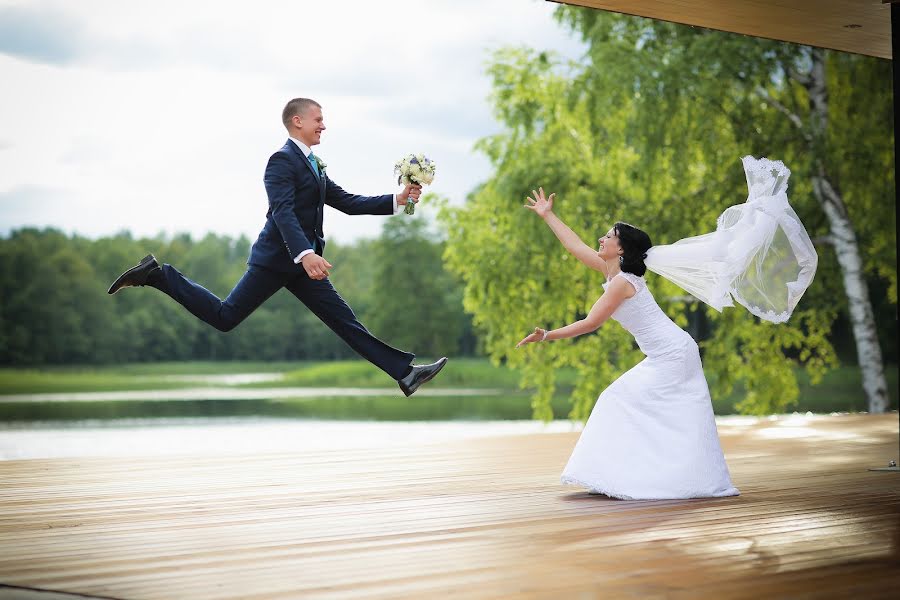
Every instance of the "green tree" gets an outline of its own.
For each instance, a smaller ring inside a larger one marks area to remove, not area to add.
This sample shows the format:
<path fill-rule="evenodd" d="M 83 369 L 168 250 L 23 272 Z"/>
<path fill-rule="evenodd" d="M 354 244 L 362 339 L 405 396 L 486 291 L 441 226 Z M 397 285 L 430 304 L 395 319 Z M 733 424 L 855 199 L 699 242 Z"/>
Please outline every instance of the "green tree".
<path fill-rule="evenodd" d="M 560 366 L 573 365 L 583 375 L 574 393 L 571 417 L 586 418 L 598 392 L 638 359 L 629 335 L 617 327 L 603 327 L 598 333 L 574 340 L 513 350 L 514 342 L 536 325 L 556 327 L 582 317 L 601 291 L 602 276 L 577 265 L 540 221 L 520 207 L 526 194 L 539 185 L 557 193 L 557 213 L 590 244 L 616 220 L 625 220 L 647 230 L 657 245 L 711 230 L 724 207 L 742 202 L 747 194 L 739 156 L 778 153 L 793 170 L 791 202 L 816 238 L 827 235 L 830 226 L 814 198 L 810 147 L 799 142 L 795 126 L 762 97 L 761 87 L 771 99 L 799 92 L 784 76 L 786 64 L 803 65 L 802 47 L 586 10 L 562 7 L 559 15 L 588 41 L 589 52 L 583 63 L 563 63 L 550 56 L 519 48 L 498 52 L 490 67 L 495 111 L 505 130 L 479 143 L 494 165 L 494 177 L 474 192 L 465 208 L 444 212 L 449 234 L 446 258 L 451 268 L 466 280 L 465 307 L 472 313 L 491 358 L 523 369 L 523 385 L 536 387 L 535 416 L 549 419 L 554 373 Z M 663 309 L 682 326 L 702 313 L 712 332 L 701 345 L 714 394 L 726 394 L 738 382 L 749 391 L 740 410 L 759 414 L 787 409 L 799 393 L 792 366 L 800 363 L 816 382 L 836 360 L 828 336 L 838 311 L 842 311 L 840 265 L 829 246 L 821 247 L 819 275 L 788 324 L 771 325 L 737 308 L 720 313 L 693 300 L 675 285 L 649 274 L 648 281 Z M 883 174 L 840 166 L 844 189 L 886 191 Z M 883 246 L 896 238 L 883 208 L 861 218 L 860 227 Z M 889 128 L 877 129 L 874 116 L 862 129 L 879 137 L 877 148 L 889 148 Z M 867 91 L 874 106 L 882 107 L 885 89 L 875 84 Z M 850 149 L 870 140 L 855 139 L 847 129 L 838 143 Z M 860 59 L 855 67 L 877 73 L 881 64 Z M 888 274 L 889 260 L 872 267 L 873 272 Z M 837 68 L 831 77 L 850 77 Z M 869 158 L 854 157 L 857 167 Z"/>
<path fill-rule="evenodd" d="M 896 304 L 895 203 L 883 201 L 893 196 L 892 160 L 892 130 L 891 69 L 888 61 L 638 18 L 616 17 L 593 11 L 565 8 L 557 14 L 589 43 L 589 65 L 579 79 L 586 94 L 599 95 L 618 83 L 627 90 L 636 90 L 634 127 L 653 132 L 641 148 L 648 164 L 673 159 L 672 175 L 681 186 L 692 188 L 692 177 L 683 175 L 692 164 L 715 166 L 729 163 L 721 153 L 739 143 L 745 152 L 776 153 L 794 170 L 792 200 L 814 232 L 826 259 L 835 261 L 842 286 L 839 308 L 849 314 L 870 412 L 883 412 L 887 406 L 887 389 L 873 306 L 865 277 L 866 273 L 886 279 L 891 302 Z M 682 140 L 700 140 L 696 155 L 671 156 Z M 614 71 L 621 79 L 611 80 L 610 59 L 628 65 L 628 72 Z M 835 307 L 821 307 L 836 315 Z M 715 113 L 723 119 L 708 119 Z"/>
<path fill-rule="evenodd" d="M 334 266 L 331 270 L 330 280 L 343 298 L 363 320 L 363 324 L 369 312 L 375 275 L 373 256 L 376 240 L 360 240 L 352 245 L 341 245 L 329 242 L 326 257 Z"/>
<path fill-rule="evenodd" d="M 32 365 L 49 364 L 84 364 L 176 360 L 320 360 L 357 358 L 356 354 L 299 301 L 284 289 L 273 296 L 232 332 L 222 333 L 201 322 L 164 294 L 151 288 L 128 290 L 109 297 L 105 290 L 120 272 L 150 251 L 224 299 L 245 271 L 250 240 L 210 234 L 199 240 L 183 235 L 136 239 L 126 232 L 92 241 L 52 230 L 25 229 L 14 231 L 0 243 L 0 364 Z M 416 234 L 388 251 L 396 254 L 385 263 L 397 262 L 397 256 L 417 255 L 416 268 L 423 272 L 406 281 L 429 287 L 422 294 L 432 311 L 412 328 L 427 332 L 427 346 L 414 345 L 417 352 L 452 352 L 460 338 L 473 348 L 470 320 L 461 310 L 461 283 L 441 269 L 442 242 Z M 368 315 L 394 311 L 405 296 L 383 288 L 378 293 L 389 295 L 391 302 L 374 296 L 376 276 L 399 277 L 402 271 L 376 268 L 375 251 L 378 240 L 365 240 L 352 245 L 329 244 L 328 257 L 335 265 L 332 282 L 367 325 Z M 444 332 L 450 341 L 434 342 Z M 384 325 L 387 336 L 394 335 L 390 325 Z"/>
<path fill-rule="evenodd" d="M 381 235 L 372 247 L 373 281 L 365 321 L 374 333 L 392 345 L 414 351 L 423 356 L 457 355 L 466 333 L 469 320 L 464 313 L 460 300 L 461 288 L 460 281 L 445 269 L 442 260 L 444 243 L 437 234 L 428 230 L 428 223 L 422 218 L 399 216 L 385 222 Z M 430 203 L 426 199 L 423 208 Z"/>

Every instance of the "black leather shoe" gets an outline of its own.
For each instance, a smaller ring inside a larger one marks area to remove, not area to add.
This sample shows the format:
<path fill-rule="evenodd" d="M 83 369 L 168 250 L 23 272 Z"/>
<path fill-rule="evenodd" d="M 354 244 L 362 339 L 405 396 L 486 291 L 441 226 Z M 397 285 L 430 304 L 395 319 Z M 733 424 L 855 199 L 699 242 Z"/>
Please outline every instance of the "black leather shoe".
<path fill-rule="evenodd" d="M 108 290 L 108 294 L 114 294 L 119 290 L 126 287 L 143 286 L 148 284 L 148 278 L 152 272 L 160 268 L 159 264 L 152 254 L 143 258 L 138 265 L 126 271 L 115 280 Z"/>
<path fill-rule="evenodd" d="M 441 357 L 437 362 L 425 365 L 413 365 L 412 369 L 408 375 L 398 381 L 399 386 L 407 397 L 411 396 L 420 386 L 434 378 L 449 360 L 445 357 Z"/>

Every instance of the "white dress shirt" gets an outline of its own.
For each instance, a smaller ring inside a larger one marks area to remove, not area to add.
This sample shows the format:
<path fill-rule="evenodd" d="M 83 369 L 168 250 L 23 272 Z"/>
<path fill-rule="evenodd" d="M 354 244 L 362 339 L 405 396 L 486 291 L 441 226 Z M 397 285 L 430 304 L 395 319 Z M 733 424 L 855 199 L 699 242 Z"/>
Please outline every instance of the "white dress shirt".
<path fill-rule="evenodd" d="M 296 144 L 308 161 L 309 160 L 309 156 L 312 152 L 311 148 L 306 145 L 301 141 L 295 138 L 292 137 L 288 138 Z M 300 264 L 304 256 L 315 251 L 312 249 L 308 249 L 297 255 L 294 259 L 294 264 Z M 397 214 L 398 210 L 397 196 L 396 192 L 393 196 L 393 214 Z"/>

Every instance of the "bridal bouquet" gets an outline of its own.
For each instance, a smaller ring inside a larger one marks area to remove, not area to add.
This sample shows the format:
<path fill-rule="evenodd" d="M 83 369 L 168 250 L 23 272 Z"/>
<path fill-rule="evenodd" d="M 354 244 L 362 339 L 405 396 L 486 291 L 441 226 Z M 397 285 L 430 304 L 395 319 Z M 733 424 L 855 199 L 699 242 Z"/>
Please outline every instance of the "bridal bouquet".
<path fill-rule="evenodd" d="M 410 154 L 395 163 L 394 172 L 398 177 L 398 184 L 406 185 L 413 184 L 420 185 L 429 184 L 433 181 L 436 167 L 435 163 L 422 154 Z M 415 208 L 415 203 L 408 201 L 405 207 L 405 213 L 410 215 L 414 214 Z"/>

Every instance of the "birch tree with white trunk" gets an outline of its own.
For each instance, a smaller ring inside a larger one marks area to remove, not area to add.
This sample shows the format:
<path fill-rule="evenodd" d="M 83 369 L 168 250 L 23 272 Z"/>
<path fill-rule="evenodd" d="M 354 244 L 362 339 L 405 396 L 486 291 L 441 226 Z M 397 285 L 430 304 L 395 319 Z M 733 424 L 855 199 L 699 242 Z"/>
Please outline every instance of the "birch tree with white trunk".
<path fill-rule="evenodd" d="M 873 413 L 885 413 L 888 407 L 888 393 L 881 350 L 879 343 L 873 309 L 864 275 L 863 262 L 855 227 L 838 186 L 827 164 L 828 129 L 830 120 L 828 79 L 826 73 L 826 51 L 819 48 L 798 48 L 798 56 L 790 66 L 782 67 L 782 73 L 805 91 L 808 98 L 808 114 L 805 118 L 781 103 L 763 87 L 756 88 L 761 99 L 784 115 L 794 127 L 807 147 L 812 160 L 811 182 L 815 198 L 826 216 L 830 231 L 821 241 L 832 245 L 841 270 L 844 290 L 848 301 L 848 310 L 869 411 Z"/>

